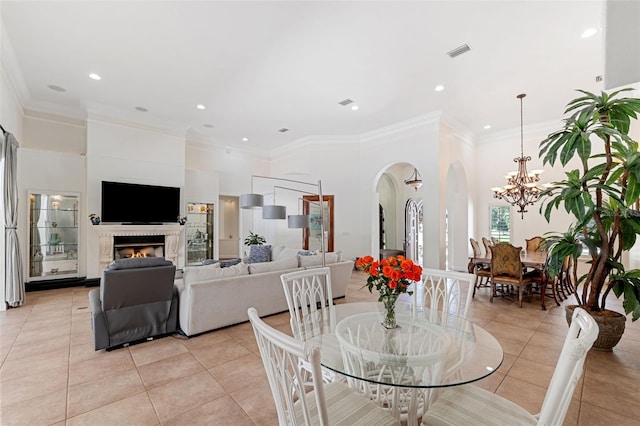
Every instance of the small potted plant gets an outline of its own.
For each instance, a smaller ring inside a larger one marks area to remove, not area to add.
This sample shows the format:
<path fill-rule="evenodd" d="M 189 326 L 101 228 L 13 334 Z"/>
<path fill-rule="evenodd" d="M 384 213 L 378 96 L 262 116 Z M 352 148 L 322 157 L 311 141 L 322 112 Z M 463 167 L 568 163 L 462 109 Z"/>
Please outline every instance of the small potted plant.
<path fill-rule="evenodd" d="M 258 246 L 262 245 L 266 243 L 266 239 L 262 236 L 257 234 L 250 231 L 249 235 L 245 238 L 244 243 L 247 246 L 258 245 Z"/>
<path fill-rule="evenodd" d="M 564 167 L 575 157 L 580 167 L 566 172 L 566 179 L 555 183 L 542 194 L 546 197 L 540 209 L 548 222 L 553 211 L 562 205 L 575 221 L 567 232 L 547 235 L 545 244 L 549 250 L 549 267 L 552 277 L 559 272 L 565 257 L 572 257 L 575 265 L 584 250 L 588 251 L 588 272 L 579 278 L 573 268 L 573 279 L 576 284 L 575 296 L 579 306 L 589 312 L 599 324 L 600 334 L 594 345 L 595 349 L 610 350 L 618 342 L 624 330 L 625 315 L 606 309 L 606 300 L 611 291 L 618 297 L 623 296 L 623 306 L 626 314 L 631 314 L 632 322 L 640 318 L 640 269 L 626 269 L 622 262 L 622 254 L 635 245 L 640 231 L 640 214 L 638 207 L 640 196 L 640 155 L 637 142 L 629 135 L 630 123 L 640 112 L 640 99 L 618 96 L 622 93 L 633 89 L 627 88 L 608 94 L 603 92 L 599 95 L 579 90 L 583 94 L 569 103 L 565 112 L 572 114 L 564 120 L 564 126 L 541 142 L 539 155 L 545 164 L 554 165 L 558 160 Z"/>
<path fill-rule="evenodd" d="M 93 213 L 89 215 L 90 220 L 93 225 L 99 225 L 101 222 L 101 218 L 97 214 Z"/>

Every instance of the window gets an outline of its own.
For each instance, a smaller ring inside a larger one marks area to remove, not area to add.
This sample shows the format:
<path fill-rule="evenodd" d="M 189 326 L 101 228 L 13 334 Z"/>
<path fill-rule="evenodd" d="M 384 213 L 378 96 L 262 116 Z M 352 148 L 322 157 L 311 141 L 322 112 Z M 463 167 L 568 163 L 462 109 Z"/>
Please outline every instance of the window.
<path fill-rule="evenodd" d="M 511 223 L 510 214 L 511 210 L 510 206 L 490 206 L 490 236 L 502 242 L 509 242 L 510 240 Z"/>

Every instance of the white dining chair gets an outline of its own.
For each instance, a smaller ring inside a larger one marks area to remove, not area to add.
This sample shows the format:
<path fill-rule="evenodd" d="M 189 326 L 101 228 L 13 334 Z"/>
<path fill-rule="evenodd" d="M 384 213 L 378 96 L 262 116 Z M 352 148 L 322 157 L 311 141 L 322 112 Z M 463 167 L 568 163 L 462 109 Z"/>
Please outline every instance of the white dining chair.
<path fill-rule="evenodd" d="M 322 334 L 324 330 L 334 330 L 336 322 L 333 301 L 330 269 L 325 267 L 287 273 L 280 276 L 290 315 L 290 325 L 294 337 L 300 340 L 306 340 Z M 323 368 L 323 378 L 326 383 L 341 379 L 335 372 Z M 310 366 L 301 360 L 301 367 L 310 373 Z"/>
<path fill-rule="evenodd" d="M 358 390 L 382 407 L 386 408 L 392 415 L 407 425 L 417 425 L 428 403 L 429 392 L 425 392 L 424 387 L 440 382 L 445 360 L 450 347 L 449 335 L 442 329 L 426 321 L 414 321 L 409 315 L 398 331 L 385 329 L 380 323 L 379 313 L 363 313 L 350 316 L 337 324 L 335 334 L 340 344 L 344 366 L 349 386 Z M 416 328 L 406 335 L 402 334 L 402 329 Z M 362 380 L 354 377 L 367 378 Z"/>
<path fill-rule="evenodd" d="M 572 321 L 539 414 L 533 415 L 518 405 L 500 396 L 473 385 L 459 386 L 445 390 L 423 417 L 422 422 L 423 426 L 447 425 L 562 425 L 577 383 L 582 373 L 585 359 L 599 332 L 596 322 L 587 312 L 580 308 L 575 308 Z"/>
<path fill-rule="evenodd" d="M 458 272 L 424 268 L 423 274 L 422 286 L 414 292 L 414 300 L 417 306 L 427 309 L 430 321 L 440 324 L 445 320 L 450 320 L 467 319 L 471 302 L 476 278 L 473 274 Z"/>
<path fill-rule="evenodd" d="M 276 406 L 280 426 L 311 425 L 355 425 L 371 426 L 380 425 L 399 425 L 400 423 L 388 413 L 364 396 L 359 394 L 344 383 L 336 382 L 323 384 L 320 361 L 321 353 L 318 345 L 310 341 L 304 342 L 287 335 L 271 327 L 259 318 L 258 313 L 254 307 L 248 309 L 248 316 L 253 329 Z M 298 358 L 305 360 L 312 370 L 312 390 L 307 393 L 307 386 L 302 381 L 302 372 L 299 368 Z"/>

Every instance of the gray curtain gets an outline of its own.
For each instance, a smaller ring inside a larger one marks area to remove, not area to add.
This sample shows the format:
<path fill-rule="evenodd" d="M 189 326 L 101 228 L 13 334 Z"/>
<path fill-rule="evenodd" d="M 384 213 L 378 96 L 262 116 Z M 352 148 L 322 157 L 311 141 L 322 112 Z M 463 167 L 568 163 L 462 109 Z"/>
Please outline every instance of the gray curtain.
<path fill-rule="evenodd" d="M 4 172 L 3 181 L 4 187 L 2 193 L 3 197 L 5 228 L 5 301 L 9 306 L 14 307 L 21 306 L 25 301 L 25 293 L 20 252 L 17 231 L 18 194 L 17 185 L 17 155 L 18 143 L 14 136 L 10 133 L 6 132 L 3 139 L 1 158 L 4 164 Z"/>

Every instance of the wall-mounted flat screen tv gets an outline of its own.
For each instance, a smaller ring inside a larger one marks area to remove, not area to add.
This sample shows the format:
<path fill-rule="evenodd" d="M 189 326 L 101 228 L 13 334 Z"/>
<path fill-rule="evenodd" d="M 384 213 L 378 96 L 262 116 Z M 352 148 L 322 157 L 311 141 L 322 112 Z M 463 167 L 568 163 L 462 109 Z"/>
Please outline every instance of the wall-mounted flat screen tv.
<path fill-rule="evenodd" d="M 167 222 L 176 223 L 180 209 L 180 188 L 106 181 L 102 181 L 101 203 L 101 218 L 103 222 L 111 222 L 141 224 L 153 224 Z"/>

